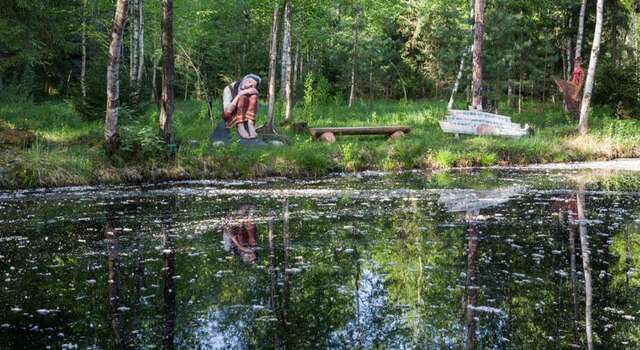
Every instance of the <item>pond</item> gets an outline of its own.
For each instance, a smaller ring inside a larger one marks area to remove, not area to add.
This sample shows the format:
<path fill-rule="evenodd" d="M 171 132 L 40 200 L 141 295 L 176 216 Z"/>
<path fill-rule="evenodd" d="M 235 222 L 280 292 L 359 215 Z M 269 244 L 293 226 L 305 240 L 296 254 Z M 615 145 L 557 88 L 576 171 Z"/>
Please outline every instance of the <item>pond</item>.
<path fill-rule="evenodd" d="M 398 173 L 394 174 L 365 173 L 294 182 L 282 179 L 247 182 L 195 181 L 155 185 L 95 187 L 0 192 L 0 348 L 168 348 L 237 349 L 272 348 L 390 348 L 639 348 L 640 340 L 640 173 L 579 170 L 493 170 Z"/>

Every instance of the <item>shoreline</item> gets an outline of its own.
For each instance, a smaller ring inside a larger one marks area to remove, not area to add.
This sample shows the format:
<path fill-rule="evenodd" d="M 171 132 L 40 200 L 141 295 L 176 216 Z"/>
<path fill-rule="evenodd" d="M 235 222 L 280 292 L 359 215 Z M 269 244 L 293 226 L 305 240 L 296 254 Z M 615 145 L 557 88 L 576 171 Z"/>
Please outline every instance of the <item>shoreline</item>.
<path fill-rule="evenodd" d="M 46 186 L 0 187 L 0 192 L 6 193 L 24 191 L 42 191 L 59 190 L 63 191 L 70 190 L 94 190 L 104 187 L 112 188 L 136 186 L 141 187 L 153 187 L 165 185 L 169 186 L 179 184 L 219 184 L 223 186 L 228 186 L 236 182 L 247 184 L 252 182 L 259 183 L 274 182 L 280 180 L 303 180 L 307 181 L 331 177 L 338 177 L 348 175 L 384 175 L 396 173 L 411 172 L 446 171 L 485 170 L 506 170 L 529 171 L 552 170 L 605 170 L 613 172 L 640 172 L 640 158 L 618 158 L 613 160 L 546 163 L 535 163 L 523 165 L 502 165 L 492 166 L 458 167 L 400 169 L 393 171 L 388 171 L 372 169 L 367 169 L 356 171 L 340 171 L 330 172 L 317 176 L 286 176 L 280 175 L 245 178 L 209 177 L 176 177 L 164 178 L 160 176 L 146 182 L 143 177 L 138 177 L 133 181 L 113 181 L 95 181 L 72 183 L 61 185 Z"/>

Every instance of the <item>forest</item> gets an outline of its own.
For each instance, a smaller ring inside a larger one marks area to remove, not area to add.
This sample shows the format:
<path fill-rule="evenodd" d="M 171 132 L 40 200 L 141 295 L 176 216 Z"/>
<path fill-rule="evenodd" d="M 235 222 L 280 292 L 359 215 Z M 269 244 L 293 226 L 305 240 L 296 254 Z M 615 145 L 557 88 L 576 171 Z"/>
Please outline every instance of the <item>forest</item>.
<path fill-rule="evenodd" d="M 535 2 L 520 0 L 459 1 L 423 0 L 308 0 L 170 1 L 118 0 L 46 1 L 4 0 L 0 17 L 0 127 L 2 131 L 0 187 L 14 187 L 208 177 L 313 176 L 335 171 L 376 170 L 538 163 L 640 156 L 640 3 L 633 0 L 544 0 Z M 207 141 L 220 117 L 223 88 L 251 72 L 262 77 L 257 123 L 285 137 L 285 148 L 249 149 L 235 143 L 222 147 L 211 147 Z M 459 139 L 441 132 L 437 124 L 450 108 L 484 107 L 535 127 L 535 136 L 516 140 L 492 137 Z M 340 138 L 336 144 L 320 144 L 295 130 L 298 124 L 318 127 L 408 124 L 414 130 L 402 140 L 390 144 L 375 138 Z M 568 112 L 553 78 L 570 80 L 576 57 L 583 58 L 586 81 L 580 116 Z"/>

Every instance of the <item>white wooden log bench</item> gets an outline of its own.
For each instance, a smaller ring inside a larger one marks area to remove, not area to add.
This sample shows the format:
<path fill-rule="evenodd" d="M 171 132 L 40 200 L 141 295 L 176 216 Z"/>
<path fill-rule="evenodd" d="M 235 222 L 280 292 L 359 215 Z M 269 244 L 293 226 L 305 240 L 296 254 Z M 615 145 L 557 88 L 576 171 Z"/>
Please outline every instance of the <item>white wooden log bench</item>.
<path fill-rule="evenodd" d="M 397 139 L 402 137 L 412 129 L 408 126 L 384 126 L 382 127 L 338 127 L 316 128 L 309 128 L 309 133 L 315 138 L 320 141 L 330 143 L 335 142 L 335 135 L 385 135 L 389 137 L 389 139 Z"/>
<path fill-rule="evenodd" d="M 480 111 L 470 110 L 449 110 L 446 119 L 439 122 L 441 128 L 443 132 L 456 134 L 456 138 L 460 134 L 487 136 L 498 136 L 519 137 L 533 134 L 533 129 L 526 123 L 524 127 L 517 123 L 512 123 L 510 117 Z"/>

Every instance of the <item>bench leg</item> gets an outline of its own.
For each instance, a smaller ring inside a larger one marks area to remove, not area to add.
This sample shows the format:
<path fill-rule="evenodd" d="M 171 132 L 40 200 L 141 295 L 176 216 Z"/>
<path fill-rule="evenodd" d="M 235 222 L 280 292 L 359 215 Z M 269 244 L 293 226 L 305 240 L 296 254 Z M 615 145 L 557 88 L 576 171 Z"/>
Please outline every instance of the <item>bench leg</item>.
<path fill-rule="evenodd" d="M 321 134 L 318 138 L 319 141 L 325 143 L 334 143 L 336 140 L 335 136 L 333 133 L 329 132 L 324 132 L 326 133 Z"/>
<path fill-rule="evenodd" d="M 405 133 L 403 131 L 397 130 L 399 131 L 396 131 L 389 136 L 389 140 L 396 140 L 401 138 L 405 136 Z"/>

